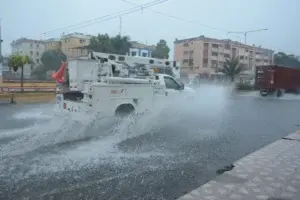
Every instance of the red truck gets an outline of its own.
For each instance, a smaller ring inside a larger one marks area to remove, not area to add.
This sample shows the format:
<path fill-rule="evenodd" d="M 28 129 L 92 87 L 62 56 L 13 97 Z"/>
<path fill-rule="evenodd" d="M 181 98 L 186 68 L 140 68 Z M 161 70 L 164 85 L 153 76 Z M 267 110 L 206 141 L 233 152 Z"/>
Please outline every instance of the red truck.
<path fill-rule="evenodd" d="M 290 92 L 299 94 L 300 92 L 300 68 L 295 68 L 283 66 L 275 65 L 264 65 L 262 66 L 256 66 L 255 79 L 255 87 L 260 90 L 260 94 L 263 96 L 267 96 L 267 95 L 276 93 L 277 98 L 278 97 L 282 96 L 284 92 Z"/>

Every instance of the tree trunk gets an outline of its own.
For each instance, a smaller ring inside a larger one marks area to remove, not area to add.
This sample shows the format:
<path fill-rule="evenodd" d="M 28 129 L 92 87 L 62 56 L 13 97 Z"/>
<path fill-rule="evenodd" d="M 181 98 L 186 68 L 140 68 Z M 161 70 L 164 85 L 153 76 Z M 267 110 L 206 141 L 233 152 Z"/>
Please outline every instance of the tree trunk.
<path fill-rule="evenodd" d="M 21 92 L 25 91 L 23 89 L 24 75 L 24 66 L 21 66 Z"/>
<path fill-rule="evenodd" d="M 236 77 L 232 76 L 230 78 L 232 83 L 233 81 L 234 83 L 235 78 Z"/>

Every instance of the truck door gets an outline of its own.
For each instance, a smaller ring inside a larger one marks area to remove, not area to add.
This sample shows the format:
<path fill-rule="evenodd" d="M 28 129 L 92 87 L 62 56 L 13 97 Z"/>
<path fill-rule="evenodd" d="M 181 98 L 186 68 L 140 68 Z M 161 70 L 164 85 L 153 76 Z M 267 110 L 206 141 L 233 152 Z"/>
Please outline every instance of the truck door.
<path fill-rule="evenodd" d="M 178 95 L 181 91 L 181 87 L 172 77 L 164 76 L 164 80 L 166 88 L 166 96 L 168 96 L 172 98 L 173 97 Z"/>

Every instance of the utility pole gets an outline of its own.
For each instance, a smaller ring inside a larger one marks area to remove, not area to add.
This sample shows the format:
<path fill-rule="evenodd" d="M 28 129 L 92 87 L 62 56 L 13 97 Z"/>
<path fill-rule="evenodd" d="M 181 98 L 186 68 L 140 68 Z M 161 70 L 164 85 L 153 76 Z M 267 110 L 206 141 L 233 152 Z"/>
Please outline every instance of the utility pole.
<path fill-rule="evenodd" d="M 2 62 L 3 64 L 2 49 L 2 41 L 3 43 L 1 32 L 2 25 L 1 21 L 1 17 L 0 20 L 0 82 L 1 84 L 3 80 L 2 76 L 3 68 Z"/>
<path fill-rule="evenodd" d="M 1 28 L 2 28 L 1 18 L 0 21 L 0 63 L 2 63 L 2 41 L 3 43 L 2 37 L 1 30 L 2 32 Z"/>
<path fill-rule="evenodd" d="M 120 17 L 119 31 L 119 35 L 121 36 L 122 32 L 122 17 Z"/>
<path fill-rule="evenodd" d="M 228 34 L 232 33 L 237 34 L 244 34 L 244 42 L 246 45 L 247 39 L 247 35 L 248 33 L 257 32 L 269 30 L 266 28 L 264 29 L 259 29 L 247 31 L 242 31 L 244 32 L 240 31 L 242 32 L 227 32 Z"/>

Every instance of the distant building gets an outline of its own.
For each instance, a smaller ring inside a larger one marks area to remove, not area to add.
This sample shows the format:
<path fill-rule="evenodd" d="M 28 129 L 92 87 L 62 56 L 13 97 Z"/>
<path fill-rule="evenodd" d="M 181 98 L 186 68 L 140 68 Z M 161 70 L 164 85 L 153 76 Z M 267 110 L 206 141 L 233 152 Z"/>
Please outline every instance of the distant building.
<path fill-rule="evenodd" d="M 12 53 L 17 53 L 22 55 L 26 55 L 30 57 L 36 65 L 41 64 L 41 60 L 40 60 L 42 55 L 45 50 L 45 41 L 41 40 L 34 40 L 25 38 L 21 38 L 17 40 L 16 40 L 11 43 Z"/>
<path fill-rule="evenodd" d="M 139 43 L 135 41 L 131 42 L 132 46 L 129 51 L 129 55 L 132 56 L 148 57 L 152 57 L 152 53 L 154 49 L 155 51 L 155 46 L 153 45 L 147 45 Z"/>
<path fill-rule="evenodd" d="M 80 33 L 70 33 L 72 34 L 63 35 L 61 39 L 61 49 L 64 54 L 69 58 L 75 58 L 80 56 L 84 56 L 88 54 L 88 52 L 87 48 L 83 48 L 88 46 L 92 37 L 91 35 L 87 35 Z"/>
<path fill-rule="evenodd" d="M 222 66 L 226 59 L 233 57 L 238 57 L 242 65 L 244 70 L 249 71 L 252 73 L 256 65 L 267 65 L 273 63 L 273 59 L 274 51 L 272 50 L 259 47 L 242 44 L 242 43 L 229 40 L 223 40 L 210 38 L 203 36 L 198 37 L 179 40 L 174 40 L 174 60 L 179 61 L 181 65 L 181 73 L 186 74 L 206 74 L 210 75 L 215 74 L 215 70 L 220 66 Z"/>
<path fill-rule="evenodd" d="M 50 50 L 61 49 L 62 52 L 69 58 L 83 57 L 87 55 L 88 53 L 88 46 L 90 43 L 90 39 L 94 36 L 90 35 L 86 35 L 81 33 L 70 33 L 72 34 L 64 35 L 60 38 L 53 38 L 46 40 L 45 41 L 45 46 L 46 50 Z M 147 57 L 151 57 L 152 53 L 156 46 L 152 45 L 147 45 L 134 41 L 130 43 L 133 45 L 132 46 L 129 51 L 127 55 L 134 56 Z"/>
<path fill-rule="evenodd" d="M 41 40 L 36 40 L 24 38 L 20 38 L 20 39 L 13 41 L 11 44 L 12 54 L 16 53 L 21 55 L 25 55 L 29 56 L 32 60 L 34 64 L 32 65 L 26 65 L 24 68 L 24 77 L 29 77 L 31 76 L 31 72 L 33 68 L 41 64 L 41 57 L 43 53 L 45 50 L 45 41 Z M 20 76 L 21 70 L 16 71 L 18 72 L 13 72 L 15 75 Z"/>

